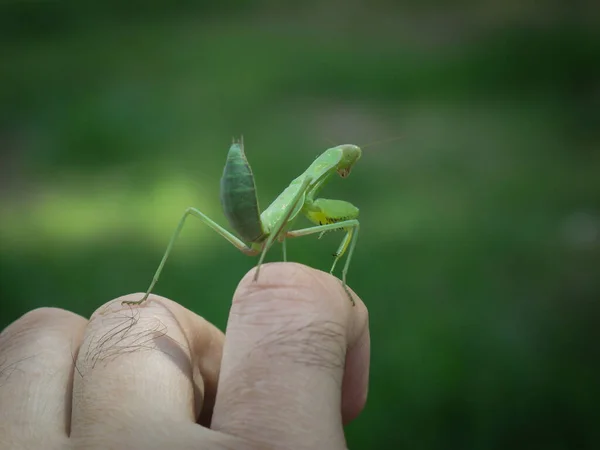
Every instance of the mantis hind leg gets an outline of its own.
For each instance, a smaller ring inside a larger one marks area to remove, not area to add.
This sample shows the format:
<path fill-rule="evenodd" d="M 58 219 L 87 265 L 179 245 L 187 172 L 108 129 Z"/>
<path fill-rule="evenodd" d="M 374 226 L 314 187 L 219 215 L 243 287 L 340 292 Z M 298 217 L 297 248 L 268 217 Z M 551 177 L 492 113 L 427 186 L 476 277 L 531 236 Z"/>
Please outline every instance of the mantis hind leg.
<path fill-rule="evenodd" d="M 258 252 L 247 245 L 200 211 L 191 207 L 186 209 L 178 224 L 176 229 L 173 234 L 161 261 L 155 273 L 151 283 L 143 298 L 137 301 L 123 301 L 122 304 L 134 305 L 138 305 L 146 301 L 158 280 L 177 239 L 181 232 L 188 216 L 192 216 L 196 217 L 226 239 L 242 252 L 248 255 L 256 255 Z"/>
<path fill-rule="evenodd" d="M 287 262 L 287 254 L 286 241 L 285 236 L 282 240 L 282 246 L 283 258 L 283 262 Z"/>
<path fill-rule="evenodd" d="M 346 280 L 349 267 L 356 243 L 360 226 L 358 219 L 352 219 L 335 223 L 324 225 L 320 225 L 303 229 L 287 232 L 286 236 L 291 238 L 305 236 L 313 234 L 342 229 L 348 230 L 345 236 L 335 255 L 335 259 L 331 271 L 333 271 L 338 261 L 348 249 L 348 255 L 342 273 L 342 285 L 353 305 L 355 304 L 353 297 L 348 289 Z"/>

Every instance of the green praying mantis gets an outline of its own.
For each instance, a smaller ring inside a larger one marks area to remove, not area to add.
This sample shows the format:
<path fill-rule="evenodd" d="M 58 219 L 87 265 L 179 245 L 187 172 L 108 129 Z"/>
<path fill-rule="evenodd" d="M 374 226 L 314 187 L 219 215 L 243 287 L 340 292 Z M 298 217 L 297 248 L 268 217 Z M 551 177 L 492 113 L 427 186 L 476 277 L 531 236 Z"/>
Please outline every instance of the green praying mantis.
<path fill-rule="evenodd" d="M 341 257 L 348 251 L 346 261 L 342 273 L 342 285 L 354 306 L 354 300 L 346 285 L 346 277 L 358 236 L 359 226 L 359 209 L 349 202 L 315 197 L 335 172 L 344 179 L 349 175 L 354 164 L 360 159 L 362 152 L 360 147 L 349 144 L 339 145 L 326 150 L 299 176 L 261 213 L 259 208 L 254 177 L 244 151 L 243 137 L 238 140 L 234 139 L 228 153 L 220 185 L 220 197 L 222 208 L 229 223 L 243 241 L 212 220 L 198 209 L 191 207 L 186 209 L 175 230 L 149 287 L 143 298 L 137 301 L 124 301 L 123 304 L 138 305 L 146 301 L 156 284 L 177 239 L 188 217 L 192 216 L 199 219 L 223 237 L 244 254 L 252 256 L 260 254 L 253 281 L 258 281 L 261 266 L 267 253 L 276 240 L 282 243 L 283 251 L 283 260 L 287 262 L 286 239 L 304 236 L 332 231 L 342 230 L 346 233 L 337 251 L 333 254 L 334 260 L 330 273 L 332 273 Z M 316 225 L 296 230 L 289 230 L 301 213 Z"/>

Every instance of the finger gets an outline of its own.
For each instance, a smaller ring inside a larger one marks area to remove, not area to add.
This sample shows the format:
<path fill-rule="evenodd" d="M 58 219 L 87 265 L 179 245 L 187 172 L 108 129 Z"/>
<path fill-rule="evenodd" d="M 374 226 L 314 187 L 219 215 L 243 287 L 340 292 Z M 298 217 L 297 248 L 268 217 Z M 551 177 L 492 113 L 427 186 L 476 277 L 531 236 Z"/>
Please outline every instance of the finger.
<path fill-rule="evenodd" d="M 121 301 L 140 299 L 141 293 L 115 299 L 95 312 L 86 331 L 77 362 L 74 389 L 72 436 L 76 439 L 87 438 L 91 435 L 104 435 L 120 431 L 125 427 L 131 430 L 145 430 L 163 428 L 165 423 L 195 424 L 201 409 L 205 420 L 209 420 L 218 380 L 224 334 L 204 319 L 170 300 L 152 295 L 142 306 L 122 306 Z"/>
<path fill-rule="evenodd" d="M 71 393 L 73 377 L 73 362 L 83 335 L 87 320 L 73 313 L 64 310 L 52 308 L 41 308 L 29 312 L 7 327 L 0 336 L 0 437 L 8 442 L 0 448 L 42 448 L 38 445 L 43 441 L 43 449 L 60 449 L 67 447 L 71 413 Z"/>
<path fill-rule="evenodd" d="M 367 396 L 369 353 L 368 312 L 359 298 L 353 308 L 339 280 L 328 274 L 298 264 L 280 263 L 266 266 L 258 282 L 252 282 L 253 270 L 245 276 L 235 293 L 228 323 L 218 391 L 211 428 L 275 448 L 345 448 L 342 421 L 354 418 L 364 406 Z"/>

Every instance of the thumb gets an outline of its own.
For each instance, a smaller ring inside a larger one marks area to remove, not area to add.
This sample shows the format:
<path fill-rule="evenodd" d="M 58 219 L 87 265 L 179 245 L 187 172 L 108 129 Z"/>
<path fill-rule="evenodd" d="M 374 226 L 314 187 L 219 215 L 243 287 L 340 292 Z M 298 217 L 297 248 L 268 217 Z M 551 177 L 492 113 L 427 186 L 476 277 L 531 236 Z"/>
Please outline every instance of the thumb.
<path fill-rule="evenodd" d="M 358 298 L 354 308 L 337 277 L 291 262 L 264 265 L 258 282 L 251 281 L 255 271 L 250 271 L 241 282 L 234 296 L 227 328 L 218 389 L 211 428 L 246 439 L 262 448 L 327 449 L 346 448 L 342 424 L 355 418 L 364 406 L 368 389 L 369 349 L 368 315 L 365 305 Z"/>

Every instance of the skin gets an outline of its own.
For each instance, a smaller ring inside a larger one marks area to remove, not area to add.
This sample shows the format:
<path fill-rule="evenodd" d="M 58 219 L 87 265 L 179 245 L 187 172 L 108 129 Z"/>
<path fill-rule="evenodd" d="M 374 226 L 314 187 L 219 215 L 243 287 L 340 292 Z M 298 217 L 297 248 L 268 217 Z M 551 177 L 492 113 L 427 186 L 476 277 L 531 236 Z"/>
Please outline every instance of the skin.
<path fill-rule="evenodd" d="M 112 300 L 98 309 L 89 320 L 62 309 L 44 308 L 31 311 L 7 327 L 0 335 L 0 448 L 173 449 L 346 449 L 343 425 L 354 419 L 364 407 L 367 394 L 370 350 L 367 309 L 358 296 L 353 309 L 334 276 L 295 263 L 270 263 L 259 283 L 252 282 L 253 270 L 242 279 L 233 297 L 226 335 L 201 317 L 170 300 L 153 295 L 143 309 L 124 306 L 120 302 L 140 295 L 134 294 Z"/>

